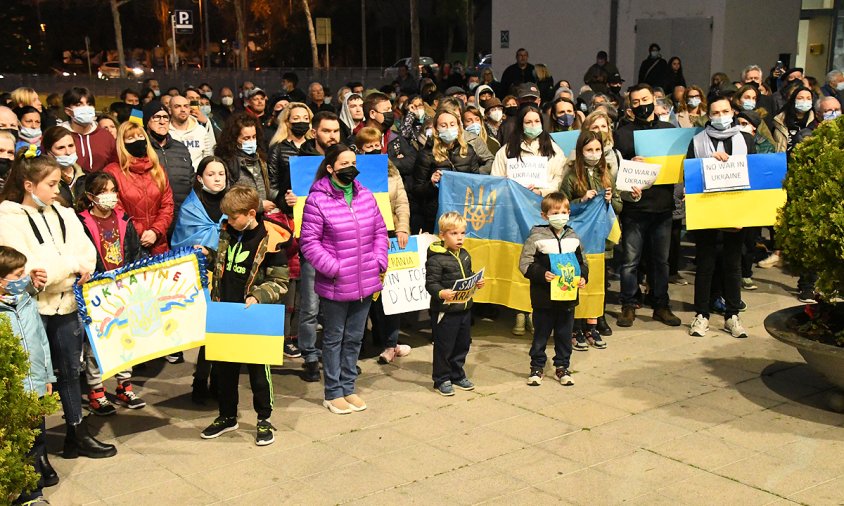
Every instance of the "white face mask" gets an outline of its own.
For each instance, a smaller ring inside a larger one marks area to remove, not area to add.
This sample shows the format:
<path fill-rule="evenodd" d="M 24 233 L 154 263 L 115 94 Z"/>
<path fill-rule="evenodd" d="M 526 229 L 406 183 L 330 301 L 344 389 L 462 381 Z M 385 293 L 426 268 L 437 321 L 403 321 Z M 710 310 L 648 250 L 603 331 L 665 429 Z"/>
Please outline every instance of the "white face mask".
<path fill-rule="evenodd" d="M 213 93 L 212 91 L 208 91 L 203 94 L 210 100 L 212 97 Z"/>
<path fill-rule="evenodd" d="M 725 130 L 731 127 L 733 122 L 733 117 L 732 113 L 727 115 L 722 116 L 715 118 L 710 118 L 710 123 L 715 129 L 720 130 Z"/>
<path fill-rule="evenodd" d="M 221 98 L 221 101 L 222 105 L 229 107 L 233 104 L 233 97 L 229 96 L 225 96 Z"/>
<path fill-rule="evenodd" d="M 503 110 L 501 109 L 497 109 L 490 111 L 489 118 L 496 122 L 500 122 L 502 120 L 503 116 Z"/>
<path fill-rule="evenodd" d="M 795 103 L 795 109 L 800 112 L 807 112 L 812 109 L 812 100 L 797 100 Z"/>
<path fill-rule="evenodd" d="M 23 138 L 30 139 L 34 139 L 42 135 L 42 130 L 39 128 L 35 128 L 21 127 L 19 131 L 19 135 Z"/>
<path fill-rule="evenodd" d="M 155 97 L 160 97 L 161 93 L 160 89 L 154 89 L 153 92 Z"/>
<path fill-rule="evenodd" d="M 209 116 L 211 113 L 211 106 L 209 105 L 201 105 L 200 108 L 200 112 L 202 112 L 205 116 Z"/>
<path fill-rule="evenodd" d="M 548 216 L 549 223 L 554 229 L 558 230 L 562 230 L 569 221 L 569 213 L 562 213 Z"/>
<path fill-rule="evenodd" d="M 755 135 L 755 133 L 752 125 L 748 124 L 739 128 L 741 131 L 751 135 Z"/>
<path fill-rule="evenodd" d="M 107 193 L 102 193 L 96 196 L 96 204 L 100 207 L 107 210 L 111 210 L 115 208 L 118 202 L 118 197 L 117 193 L 111 192 L 105 192 Z"/>
<path fill-rule="evenodd" d="M 662 114 L 660 115 L 659 116 L 659 120 L 663 122 L 669 122 L 670 120 L 670 114 Z"/>
<path fill-rule="evenodd" d="M 586 162 L 593 164 L 598 162 L 601 158 L 601 154 L 584 153 L 583 155 Z"/>
<path fill-rule="evenodd" d="M 72 112 L 74 121 L 81 125 L 89 125 L 95 121 L 96 117 L 96 111 L 94 107 L 89 105 L 75 107 Z"/>

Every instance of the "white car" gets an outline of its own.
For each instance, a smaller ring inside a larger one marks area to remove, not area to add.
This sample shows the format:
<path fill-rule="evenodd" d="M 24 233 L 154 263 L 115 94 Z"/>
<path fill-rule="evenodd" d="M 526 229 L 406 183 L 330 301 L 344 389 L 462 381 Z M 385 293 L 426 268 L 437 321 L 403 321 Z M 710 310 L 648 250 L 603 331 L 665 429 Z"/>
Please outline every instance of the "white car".
<path fill-rule="evenodd" d="M 410 67 L 411 58 L 407 57 L 399 60 L 391 66 L 386 68 L 383 73 L 383 79 L 395 79 L 398 75 L 398 70 L 400 66 Z M 419 61 L 419 73 L 421 74 L 423 67 L 430 66 L 435 74 L 438 72 L 439 68 L 438 64 L 434 62 L 433 58 L 420 56 Z"/>
<path fill-rule="evenodd" d="M 114 79 L 120 77 L 120 65 L 118 61 L 110 61 L 102 64 L 98 70 L 98 77 L 101 79 Z M 145 74 L 145 70 L 141 66 L 132 67 L 126 66 L 126 76 L 132 78 L 140 78 Z"/>

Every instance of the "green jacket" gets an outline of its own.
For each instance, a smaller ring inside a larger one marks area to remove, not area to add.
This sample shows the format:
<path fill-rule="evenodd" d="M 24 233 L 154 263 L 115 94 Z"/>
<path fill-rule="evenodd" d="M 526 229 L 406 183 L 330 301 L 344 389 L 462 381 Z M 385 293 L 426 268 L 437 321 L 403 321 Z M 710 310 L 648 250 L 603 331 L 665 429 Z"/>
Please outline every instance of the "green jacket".
<path fill-rule="evenodd" d="M 565 175 L 561 184 L 560 190 L 570 202 L 576 199 L 582 198 L 584 194 L 577 191 L 575 183 L 577 178 L 573 160 L 569 160 L 566 164 L 564 171 Z M 587 190 L 591 189 L 595 190 L 599 193 L 595 198 L 602 198 L 605 190 L 604 186 L 596 172 L 588 178 Z M 623 205 L 621 198 L 614 181 L 610 177 L 612 193 L 611 204 L 616 215 L 620 215 Z"/>

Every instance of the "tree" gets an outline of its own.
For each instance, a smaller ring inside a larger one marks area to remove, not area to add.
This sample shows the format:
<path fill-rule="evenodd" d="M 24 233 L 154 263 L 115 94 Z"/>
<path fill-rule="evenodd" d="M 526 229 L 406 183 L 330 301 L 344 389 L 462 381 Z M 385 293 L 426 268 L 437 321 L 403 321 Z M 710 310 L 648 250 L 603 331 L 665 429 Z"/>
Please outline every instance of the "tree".
<path fill-rule="evenodd" d="M 249 67 L 248 47 L 246 23 L 246 12 L 244 7 L 243 0 L 215 0 L 218 6 L 233 5 L 235 13 L 236 27 L 236 36 L 238 47 L 238 68 L 245 70 Z"/>
<path fill-rule="evenodd" d="M 410 0 L 410 11 L 411 33 L 411 67 L 410 69 L 413 76 L 419 78 L 420 41 L 419 10 L 418 0 Z"/>
<path fill-rule="evenodd" d="M 316 69 L 320 68 L 315 30 L 309 4 L 309 0 L 302 0 L 308 27 L 312 56 L 312 66 Z"/>
<path fill-rule="evenodd" d="M 120 16 L 119 8 L 123 5 L 131 1 L 132 0 L 110 0 L 112 15 L 114 26 L 119 65 L 120 77 L 122 78 L 126 78 L 126 61 L 123 43 L 122 26 Z"/>
<path fill-rule="evenodd" d="M 474 45 L 475 39 L 474 0 L 466 0 L 466 11 L 467 33 L 467 47 L 466 64 L 467 68 L 471 68 L 474 63 L 474 55 L 475 49 Z"/>

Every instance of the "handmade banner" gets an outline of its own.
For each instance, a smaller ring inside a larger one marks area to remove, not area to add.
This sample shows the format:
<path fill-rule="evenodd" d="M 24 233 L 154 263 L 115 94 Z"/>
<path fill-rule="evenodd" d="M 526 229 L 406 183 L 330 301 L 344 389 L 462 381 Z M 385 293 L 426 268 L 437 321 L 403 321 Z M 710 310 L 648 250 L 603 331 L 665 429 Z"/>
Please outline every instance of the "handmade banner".
<path fill-rule="evenodd" d="M 278 304 L 254 304 L 246 308 L 245 304 L 216 302 L 209 302 L 206 324 L 206 356 L 208 360 L 240 363 L 278 365 L 283 365 L 283 353 L 285 306 Z"/>
<path fill-rule="evenodd" d="M 439 215 L 453 210 L 467 218 L 467 234 L 463 245 L 471 253 L 473 265 L 484 266 L 486 287 L 473 299 L 477 302 L 499 304 L 521 311 L 530 312 L 529 282 L 518 269 L 518 262 L 522 247 L 533 226 L 548 223 L 540 217 L 541 197 L 509 178 L 468 174 L 444 170 L 439 189 Z"/>
<path fill-rule="evenodd" d="M 786 171 L 786 153 L 750 155 L 746 157 L 749 189 L 730 191 L 705 192 L 703 166 L 705 159 L 685 160 L 686 223 L 689 230 L 704 229 L 770 226 L 776 223 L 778 210 L 786 203 L 786 193 L 782 186 Z"/>
<path fill-rule="evenodd" d="M 561 253 L 554 253 L 549 255 L 551 270 L 555 277 L 550 284 L 550 297 L 552 301 L 573 301 L 577 299 L 578 292 L 578 288 L 581 278 L 581 269 L 575 253 L 579 240 L 572 238 L 568 238 L 561 241 L 560 248 L 564 251 Z"/>
<path fill-rule="evenodd" d="M 532 186 L 539 189 L 547 188 L 549 183 L 548 170 L 548 158 L 543 156 L 523 156 L 520 158 L 507 158 L 506 163 L 506 171 L 507 177 L 526 187 Z"/>
<path fill-rule="evenodd" d="M 619 191 L 632 191 L 635 186 L 642 190 L 650 188 L 658 178 L 661 169 L 661 165 L 625 160 L 621 160 L 618 171 L 616 186 Z"/>
<path fill-rule="evenodd" d="M 479 281 L 483 279 L 484 275 L 484 269 L 482 268 L 481 270 L 472 275 L 472 276 L 455 281 L 452 290 L 454 293 L 454 297 L 449 301 L 445 301 L 445 304 L 461 304 L 466 303 L 473 298 L 478 289 L 477 285 Z"/>
<path fill-rule="evenodd" d="M 89 283 L 74 288 L 80 316 L 102 375 L 106 379 L 136 364 L 177 352 L 203 345 L 205 340 L 206 298 L 204 290 L 208 285 L 204 254 L 191 248 L 184 248 L 153 257 L 146 258 L 113 271 L 94 274 Z"/>
<path fill-rule="evenodd" d="M 682 181 L 683 173 L 683 163 L 691 141 L 695 134 L 703 129 L 697 128 L 663 128 L 665 129 L 638 130 L 634 131 L 634 150 L 636 155 L 645 158 L 645 162 L 660 165 L 661 170 L 654 184 L 675 184 Z"/>
<path fill-rule="evenodd" d="M 571 153 L 576 149 L 576 143 L 580 134 L 580 130 L 571 130 L 573 131 L 555 132 L 550 134 L 552 139 L 561 149 L 566 157 L 570 157 Z"/>
<path fill-rule="evenodd" d="M 358 155 L 356 159 L 356 166 L 360 173 L 356 180 L 374 194 L 388 230 L 395 230 L 389 197 L 388 178 L 388 155 Z M 318 167 L 324 158 L 323 156 L 302 156 L 289 158 L 291 185 L 292 192 L 297 196 L 297 201 L 294 207 L 294 218 L 296 227 L 295 236 L 300 235 L 304 204 L 314 180 Z"/>
<path fill-rule="evenodd" d="M 427 257 L 427 248 L 438 238 L 430 234 L 409 237 L 405 250 L 400 248 L 395 238 L 390 239 L 390 246 L 388 252 L 388 270 L 385 276 L 381 294 L 385 315 L 391 315 L 429 309 L 431 298 L 425 287 L 426 277 L 425 264 Z"/>
<path fill-rule="evenodd" d="M 579 302 L 575 312 L 575 318 L 596 318 L 604 314 L 605 284 L 605 251 L 607 241 L 616 244 L 620 241 L 621 232 L 617 218 L 611 206 L 607 204 L 605 200 L 596 197 L 584 203 L 575 202 L 571 205 L 569 225 L 574 229 L 580 239 L 581 250 L 589 270 L 588 282 L 585 287 L 579 290 Z"/>

